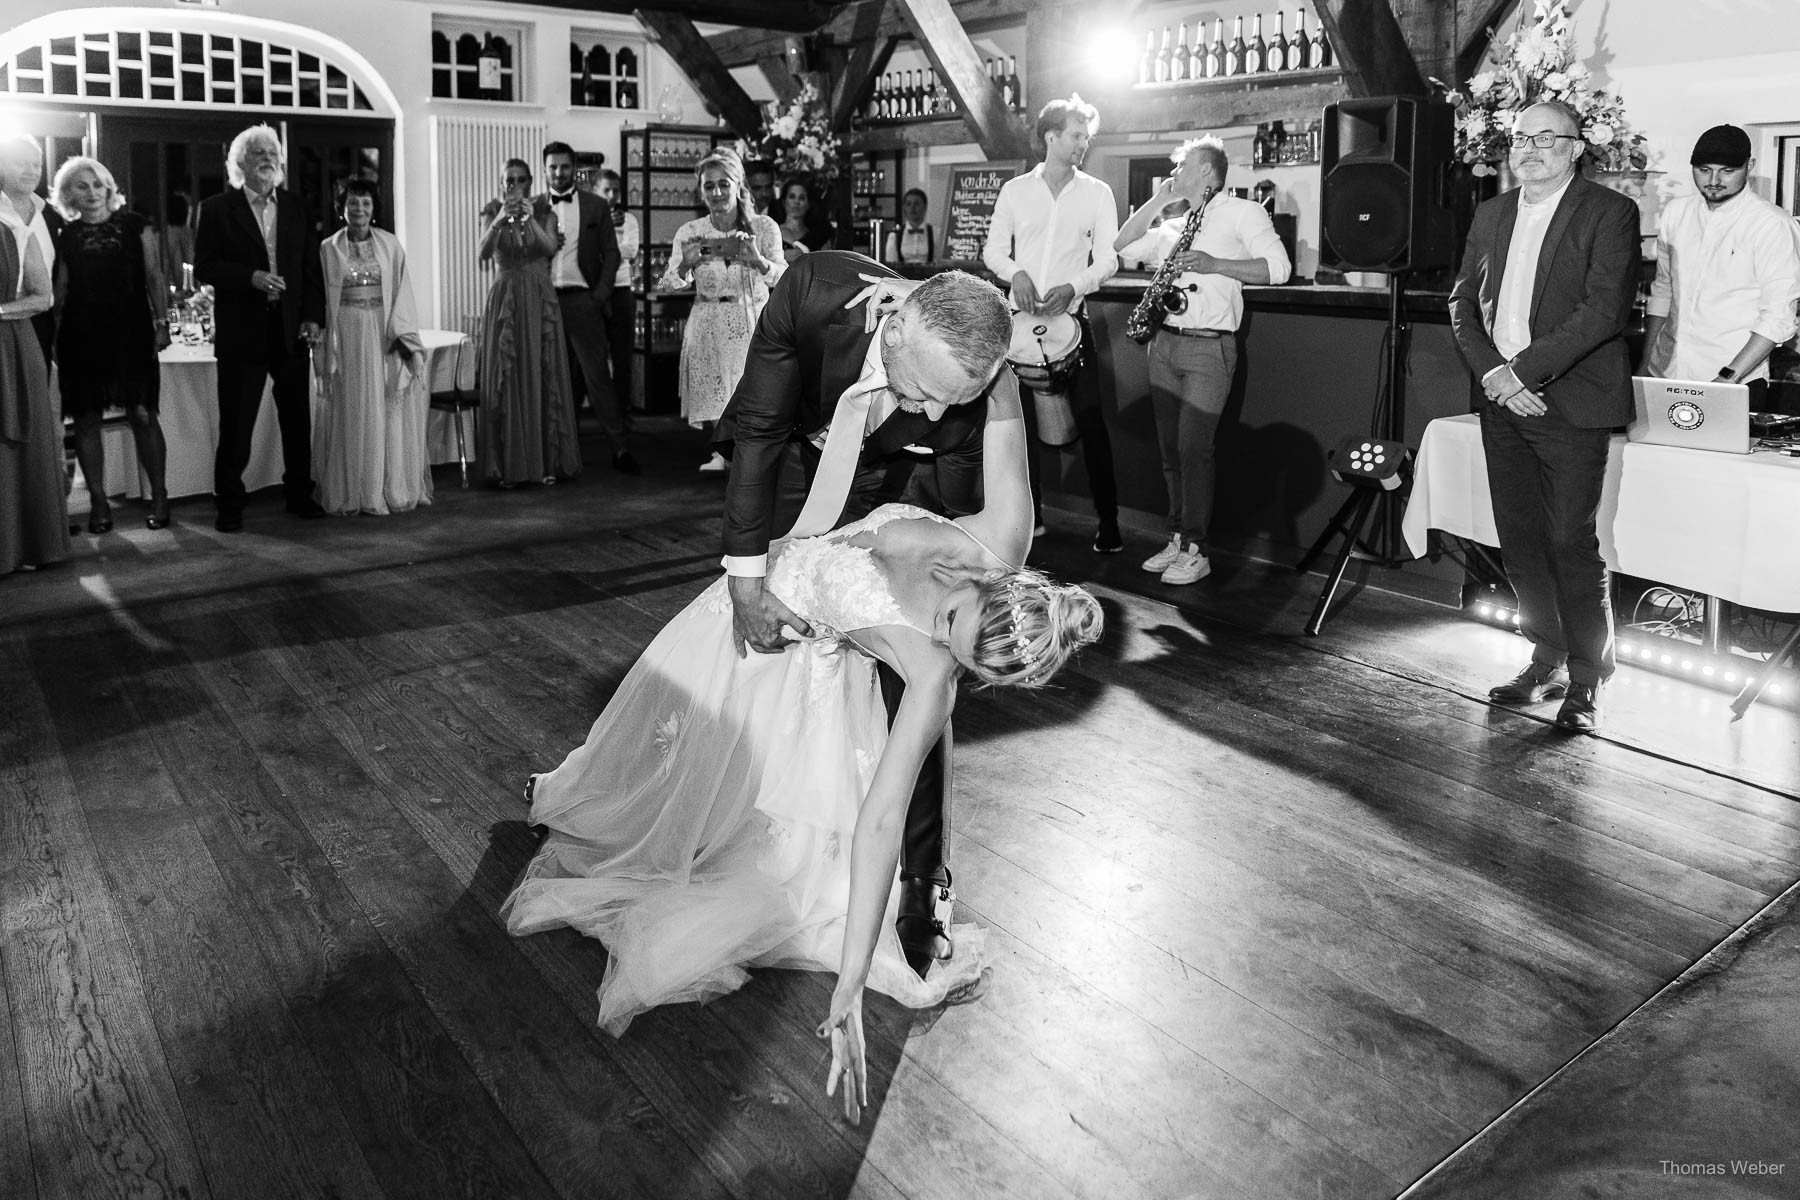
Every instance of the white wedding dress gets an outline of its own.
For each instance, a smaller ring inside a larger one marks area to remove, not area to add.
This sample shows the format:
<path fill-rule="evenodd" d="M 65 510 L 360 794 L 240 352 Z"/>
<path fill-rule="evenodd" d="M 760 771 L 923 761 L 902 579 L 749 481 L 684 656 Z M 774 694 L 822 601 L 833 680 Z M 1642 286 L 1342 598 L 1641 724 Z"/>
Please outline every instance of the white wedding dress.
<path fill-rule="evenodd" d="M 890 624 L 910 626 L 872 552 L 846 543 L 897 519 L 946 519 L 910 506 L 888 505 L 833 533 L 790 542 L 775 555 L 767 585 L 820 635 L 777 654 L 736 654 L 726 580 L 716 581 L 664 627 L 630 671 L 586 739 L 557 769 L 536 779 L 530 820 L 551 831 L 503 907 L 509 931 L 520 936 L 566 924 L 603 942 L 610 954 L 600 990 L 599 1024 L 617 1036 L 637 1013 L 661 1004 L 710 998 L 741 987 L 751 966 L 838 971 L 849 891 L 851 842 L 857 815 L 886 741 L 886 716 L 872 660 L 838 633 Z M 894 927 L 899 891 L 895 880 L 867 984 L 910 1007 L 929 1007 L 980 975 L 984 932 L 974 925 L 954 927 L 955 954 L 922 979 L 907 966 Z"/>

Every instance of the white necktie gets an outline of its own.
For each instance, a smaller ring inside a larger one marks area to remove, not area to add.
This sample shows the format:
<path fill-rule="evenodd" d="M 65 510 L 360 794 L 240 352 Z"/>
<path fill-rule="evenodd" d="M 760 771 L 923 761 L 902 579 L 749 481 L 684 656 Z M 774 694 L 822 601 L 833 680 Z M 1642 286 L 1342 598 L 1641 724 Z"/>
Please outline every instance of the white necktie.
<path fill-rule="evenodd" d="M 877 396 L 886 397 L 885 371 L 875 370 L 863 377 L 842 395 L 834 411 L 813 483 L 799 517 L 790 533 L 791 537 L 807 537 L 827 532 L 834 527 L 847 499 L 867 429 L 871 404 Z"/>

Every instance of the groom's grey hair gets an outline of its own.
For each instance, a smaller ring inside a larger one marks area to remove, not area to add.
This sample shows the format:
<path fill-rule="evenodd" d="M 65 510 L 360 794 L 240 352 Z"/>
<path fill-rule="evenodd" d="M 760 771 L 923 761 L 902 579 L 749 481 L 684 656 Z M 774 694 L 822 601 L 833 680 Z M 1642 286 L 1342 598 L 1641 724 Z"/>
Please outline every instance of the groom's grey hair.
<path fill-rule="evenodd" d="M 930 276 L 906 298 L 906 307 L 912 311 L 918 324 L 941 340 L 961 368 L 973 379 L 986 380 L 996 371 L 1010 347 L 1012 330 L 1010 312 L 996 287 L 958 269 Z"/>

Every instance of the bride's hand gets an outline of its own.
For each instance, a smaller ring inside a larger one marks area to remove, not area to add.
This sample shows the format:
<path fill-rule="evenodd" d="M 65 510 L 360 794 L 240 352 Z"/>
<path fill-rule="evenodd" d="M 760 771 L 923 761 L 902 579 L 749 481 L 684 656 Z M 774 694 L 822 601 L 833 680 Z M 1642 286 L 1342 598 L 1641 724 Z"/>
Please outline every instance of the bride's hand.
<path fill-rule="evenodd" d="M 862 988 L 847 991 L 841 987 L 834 990 L 829 1017 L 815 1031 L 822 1038 L 829 1037 L 832 1049 L 832 1062 L 828 1076 L 827 1095 L 831 1097 L 842 1082 L 844 1114 L 849 1123 L 857 1124 L 868 1097 L 866 1062 L 862 1015 Z"/>
<path fill-rule="evenodd" d="M 859 273 L 858 278 L 868 284 L 844 305 L 844 309 L 851 309 L 867 301 L 865 316 L 865 332 L 873 332 L 881 317 L 896 311 L 902 306 L 907 296 L 918 286 L 920 281 L 896 278 L 889 279 Z"/>

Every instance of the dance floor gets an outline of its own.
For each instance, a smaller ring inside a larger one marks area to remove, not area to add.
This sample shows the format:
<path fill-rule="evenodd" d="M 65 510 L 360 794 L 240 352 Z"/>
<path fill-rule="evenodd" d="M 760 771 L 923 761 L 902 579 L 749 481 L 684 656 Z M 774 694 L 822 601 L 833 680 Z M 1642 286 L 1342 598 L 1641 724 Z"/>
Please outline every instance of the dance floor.
<path fill-rule="evenodd" d="M 686 450 L 650 445 L 640 480 L 598 470 L 556 489 L 460 492 L 443 472 L 436 506 L 402 517 L 300 523 L 265 499 L 241 536 L 215 535 L 203 504 L 177 504 L 175 528 L 152 534 L 121 504 L 116 535 L 78 538 L 75 563 L 0 580 L 0 998 L 0 1196 L 341 1197 L 860 1197 L 1130 1200 L 1582 1194 L 1572 1172 L 1505 1186 L 1594 1112 L 1651 1140 L 1614 1139 L 1616 1195 L 1776 1195 L 1800 1176 L 1800 1152 L 1756 1193 L 1667 1176 L 1653 1134 L 1712 1159 L 1767 1159 L 1770 1108 L 1795 1127 L 1798 1004 L 1778 986 L 1736 993 L 1764 1019 L 1713 1036 L 1658 1038 L 1673 981 L 1724 942 L 1706 981 L 1730 977 L 1734 934 L 1800 878 L 1800 717 L 1764 704 L 1730 726 L 1721 696 L 1625 668 L 1605 737 L 1575 738 L 1478 698 L 1523 662 L 1523 642 L 1423 602 L 1368 590 L 1315 640 L 1297 634 L 1318 581 L 1236 560 L 1193 589 L 1163 589 L 1128 556 L 1098 560 L 1062 521 L 1039 553 L 1060 574 L 1091 579 L 1110 631 L 1046 694 L 966 691 L 958 708 L 953 861 L 960 918 L 988 927 L 992 972 L 975 1001 L 925 1014 L 870 1000 L 871 1108 L 853 1128 L 825 1096 L 827 976 L 766 970 L 729 998 L 653 1011 L 616 1040 L 593 1025 L 604 950 L 571 933 L 509 938 L 496 910 L 535 844 L 518 788 L 578 742 L 643 643 L 716 572 L 717 481 L 694 478 Z M 1570 1081 L 1616 1096 L 1680 1053 L 1763 1072 L 1763 1087 L 1638 1090 L 1635 1104 L 1571 1104 Z M 1562 1103 L 1560 1120 L 1526 1120 L 1536 1103 Z"/>

